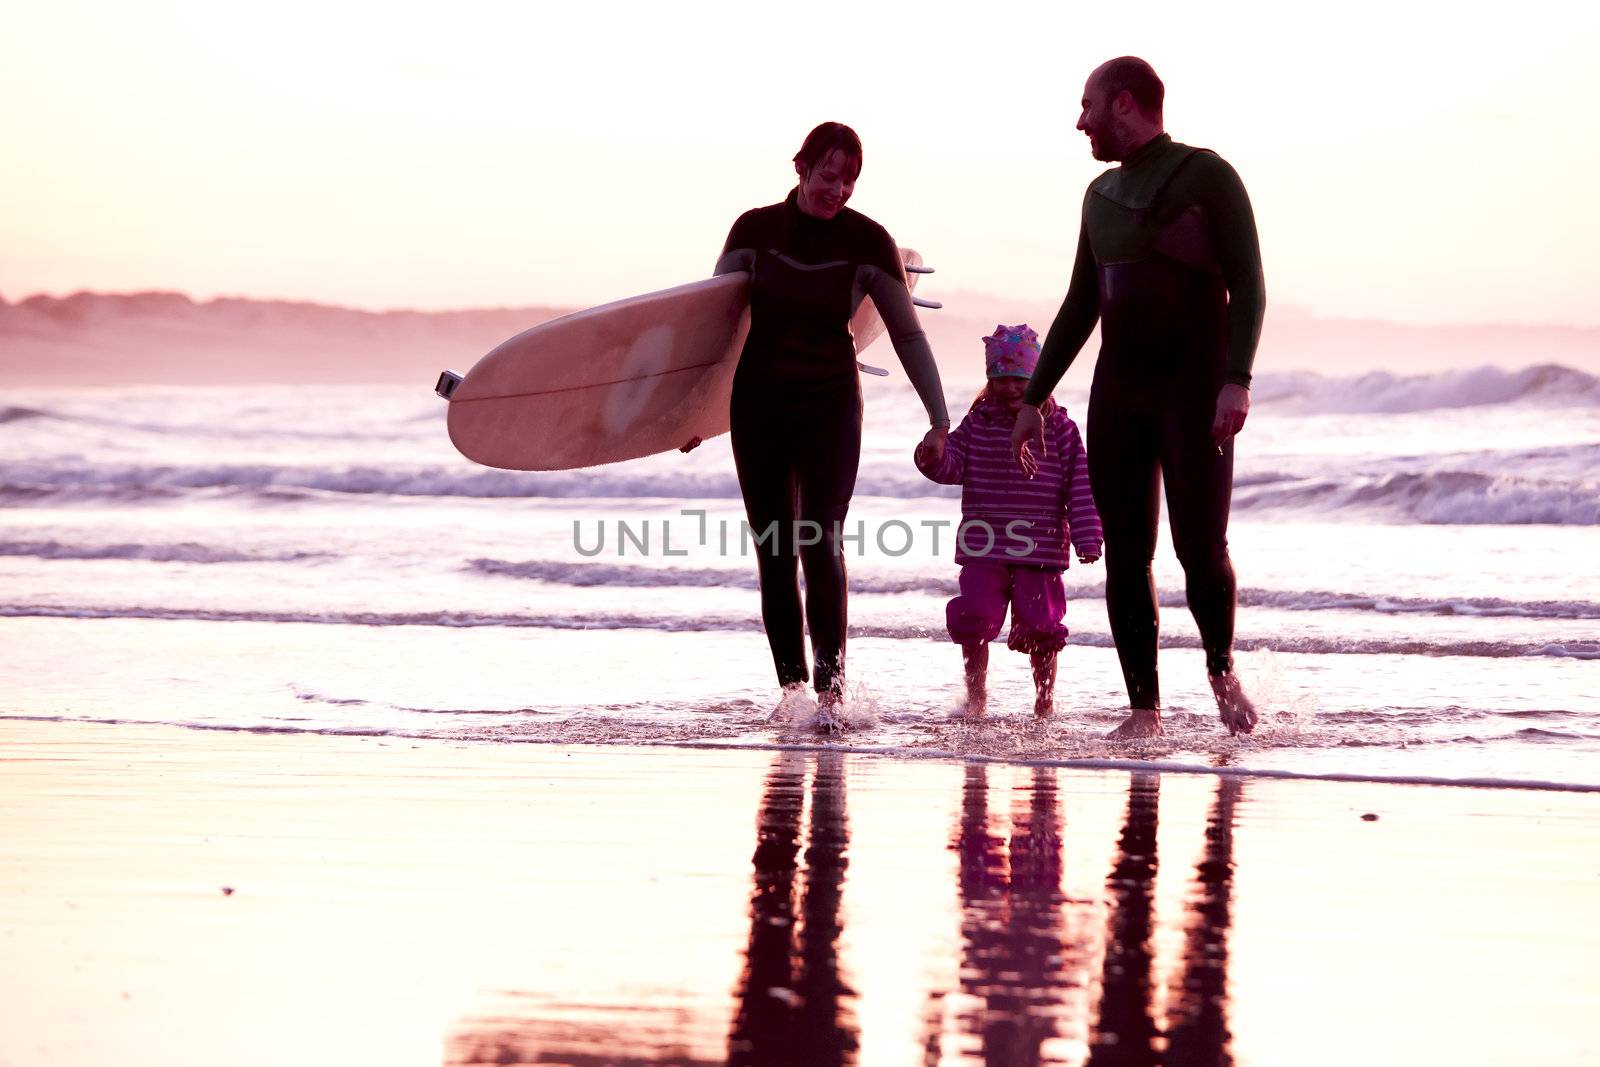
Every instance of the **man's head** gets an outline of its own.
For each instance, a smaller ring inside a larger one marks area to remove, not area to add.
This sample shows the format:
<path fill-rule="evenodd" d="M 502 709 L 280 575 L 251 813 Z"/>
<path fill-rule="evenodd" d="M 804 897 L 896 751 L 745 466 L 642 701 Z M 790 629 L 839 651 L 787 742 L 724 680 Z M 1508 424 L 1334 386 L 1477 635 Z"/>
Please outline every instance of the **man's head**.
<path fill-rule="evenodd" d="M 1077 128 L 1089 136 L 1093 157 L 1103 161 L 1118 161 L 1163 131 L 1164 85 L 1148 62 L 1135 57 L 1123 56 L 1106 62 L 1090 74 L 1085 86 Z"/>

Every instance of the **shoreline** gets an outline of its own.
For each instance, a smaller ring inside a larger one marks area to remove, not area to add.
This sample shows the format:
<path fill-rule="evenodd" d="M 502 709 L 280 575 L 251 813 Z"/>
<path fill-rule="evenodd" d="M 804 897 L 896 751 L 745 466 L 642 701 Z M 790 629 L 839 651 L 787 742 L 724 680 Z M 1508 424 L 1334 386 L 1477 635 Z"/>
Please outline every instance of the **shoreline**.
<path fill-rule="evenodd" d="M 500 746 L 569 747 L 602 752 L 612 750 L 684 750 L 695 751 L 832 753 L 894 760 L 992 764 L 1009 767 L 1179 775 L 1273 781 L 1514 791 L 1541 793 L 1600 794 L 1600 783 L 1474 776 L 1410 775 L 1332 771 L 1308 771 L 1206 764 L 1167 759 L 1054 757 L 1043 755 L 996 755 L 989 752 L 887 745 L 856 745 L 844 740 L 830 742 L 812 739 L 796 730 L 793 741 L 625 738 L 612 741 L 508 736 L 495 738 L 479 735 L 449 736 L 377 729 L 231 725 L 130 720 L 76 719 L 62 717 L 11 715 L 0 717 L 0 730 L 8 723 L 163 729 L 272 737 L 324 737 L 340 739 L 404 741 L 431 744 Z M 1026 716 L 1017 714 L 975 725 L 1023 723 Z M 974 728 L 969 724 L 951 723 L 954 728 Z"/>

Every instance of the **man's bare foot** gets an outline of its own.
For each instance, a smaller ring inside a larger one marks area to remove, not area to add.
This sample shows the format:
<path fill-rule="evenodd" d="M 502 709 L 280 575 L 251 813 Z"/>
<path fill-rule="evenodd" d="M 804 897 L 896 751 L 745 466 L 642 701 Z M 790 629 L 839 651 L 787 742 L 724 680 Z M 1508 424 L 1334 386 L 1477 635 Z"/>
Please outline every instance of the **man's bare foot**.
<path fill-rule="evenodd" d="M 1236 674 L 1230 672 L 1219 675 L 1212 675 L 1209 679 L 1223 725 L 1228 728 L 1230 735 L 1252 732 L 1258 721 L 1258 715 L 1254 706 L 1244 692 Z"/>
<path fill-rule="evenodd" d="M 1113 731 L 1107 735 L 1108 739 L 1119 740 L 1139 739 L 1165 735 L 1159 710 L 1149 709 L 1133 709 L 1127 719 Z"/>
<path fill-rule="evenodd" d="M 818 708 L 814 723 L 815 731 L 821 734 L 834 734 L 842 732 L 845 725 L 841 714 L 842 694 L 836 689 L 830 688 L 817 693 L 817 702 Z"/>
<path fill-rule="evenodd" d="M 1034 713 L 1037 718 L 1048 718 L 1054 715 L 1054 710 L 1053 697 L 1041 694 L 1036 697 Z"/>

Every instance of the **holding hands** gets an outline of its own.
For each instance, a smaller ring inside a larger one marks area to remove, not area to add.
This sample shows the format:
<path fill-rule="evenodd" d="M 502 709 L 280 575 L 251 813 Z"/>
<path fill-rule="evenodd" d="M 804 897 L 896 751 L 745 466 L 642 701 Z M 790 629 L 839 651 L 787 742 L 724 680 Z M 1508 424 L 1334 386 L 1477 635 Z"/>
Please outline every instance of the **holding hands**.
<path fill-rule="evenodd" d="M 1030 479 L 1037 473 L 1038 467 L 1037 457 L 1045 455 L 1046 446 L 1042 417 L 1038 408 L 1030 404 L 1023 403 L 1017 413 L 1011 437 L 1011 450 L 1019 465 Z"/>
<path fill-rule="evenodd" d="M 919 465 L 937 465 L 943 460 L 946 441 L 949 431 L 948 427 L 936 426 L 930 428 L 915 449 L 914 460 Z"/>

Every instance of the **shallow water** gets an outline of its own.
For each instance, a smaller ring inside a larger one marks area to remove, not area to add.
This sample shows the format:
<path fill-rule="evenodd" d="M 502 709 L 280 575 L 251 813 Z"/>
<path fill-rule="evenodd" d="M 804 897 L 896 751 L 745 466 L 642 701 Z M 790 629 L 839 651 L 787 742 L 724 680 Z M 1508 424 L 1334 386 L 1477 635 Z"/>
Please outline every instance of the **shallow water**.
<path fill-rule="evenodd" d="M 330 731 L 519 742 L 807 744 L 810 738 L 766 721 L 777 696 L 759 620 L 753 548 L 740 552 L 740 513 L 725 438 L 696 451 L 583 472 L 528 474 L 476 468 L 452 452 L 443 430 L 443 404 L 419 389 L 345 388 L 22 390 L 6 399 L 0 441 L 0 716 L 186 724 L 218 729 Z M 1100 737 L 1119 720 L 1124 695 L 1101 604 L 1102 569 L 1074 567 L 1056 720 L 1034 725 L 1025 660 L 998 649 L 992 661 L 993 722 L 970 727 L 948 721 L 959 692 L 959 657 L 942 630 L 958 501 L 910 467 L 919 409 L 904 382 L 868 382 L 868 434 L 851 522 L 851 663 L 857 727 L 837 746 L 1039 760 L 1144 758 L 1313 774 L 1490 779 L 1600 786 L 1600 516 L 1599 512 L 1600 384 L 1573 370 L 1462 371 L 1419 378 L 1264 375 L 1240 454 L 1232 546 L 1240 581 L 1239 668 L 1267 714 L 1256 736 L 1232 740 L 1216 728 L 1178 570 L 1164 538 L 1155 565 L 1163 602 L 1163 691 L 1170 734 L 1154 745 L 1112 746 Z"/>

